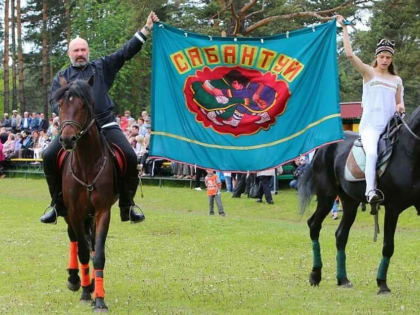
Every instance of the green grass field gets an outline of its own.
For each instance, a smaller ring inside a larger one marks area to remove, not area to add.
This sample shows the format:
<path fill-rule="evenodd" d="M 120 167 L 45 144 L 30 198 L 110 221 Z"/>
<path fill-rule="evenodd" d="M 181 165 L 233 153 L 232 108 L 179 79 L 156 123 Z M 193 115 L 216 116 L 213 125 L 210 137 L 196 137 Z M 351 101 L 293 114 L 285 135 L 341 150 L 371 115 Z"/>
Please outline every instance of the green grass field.
<path fill-rule="evenodd" d="M 274 198 L 275 205 L 258 204 L 251 198 L 232 199 L 228 193 L 223 193 L 222 200 L 227 214 L 225 218 L 208 216 L 206 192 L 180 187 L 158 187 L 145 185 L 143 199 L 138 195 L 136 199 L 146 213 L 146 221 L 139 224 L 120 223 L 118 208 L 114 207 L 111 225 L 107 241 L 105 276 L 106 303 L 113 314 L 374 314 L 389 314 L 393 313 L 418 314 L 420 309 L 420 220 L 414 209 L 407 210 L 401 215 L 395 239 L 395 252 L 389 268 L 388 282 L 393 294 L 386 296 L 377 296 L 376 273 L 381 256 L 382 234 L 373 242 L 373 219 L 368 212 L 360 212 L 352 230 L 347 248 L 347 273 L 354 286 L 350 289 L 339 289 L 336 285 L 335 241 L 334 232 L 339 221 L 334 221 L 329 217 L 325 220 L 320 239 L 324 265 L 322 282 L 318 288 L 309 287 L 308 278 L 312 264 L 311 244 L 306 223 L 310 210 L 301 219 L 298 214 L 296 192 L 283 187 Z M 91 314 L 90 306 L 79 303 L 80 292 L 74 293 L 66 289 L 68 241 L 65 222 L 61 218 L 57 225 L 46 225 L 39 223 L 39 218 L 49 201 L 46 183 L 41 179 L 0 179 L 0 314 Z M 384 214 L 382 209 L 379 215 L 382 223 Z"/>

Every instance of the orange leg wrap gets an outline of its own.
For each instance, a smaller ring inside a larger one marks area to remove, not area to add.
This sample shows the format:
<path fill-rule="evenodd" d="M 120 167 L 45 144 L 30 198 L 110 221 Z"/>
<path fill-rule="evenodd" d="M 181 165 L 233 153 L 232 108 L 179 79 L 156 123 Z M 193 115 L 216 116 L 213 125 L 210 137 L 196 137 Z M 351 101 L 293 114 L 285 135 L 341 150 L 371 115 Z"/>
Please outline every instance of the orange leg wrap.
<path fill-rule="evenodd" d="M 96 274 L 95 279 L 95 292 L 94 294 L 95 298 L 104 298 L 105 293 L 104 290 L 104 286 L 103 271 L 101 270 L 95 270 Z M 101 276 L 98 275 L 99 271 L 101 275 Z"/>
<path fill-rule="evenodd" d="M 78 243 L 76 242 L 70 242 L 69 253 L 68 269 L 78 269 Z"/>
<path fill-rule="evenodd" d="M 84 287 L 89 286 L 90 284 L 89 265 L 89 264 L 82 264 L 80 270 L 81 268 L 81 285 Z"/>

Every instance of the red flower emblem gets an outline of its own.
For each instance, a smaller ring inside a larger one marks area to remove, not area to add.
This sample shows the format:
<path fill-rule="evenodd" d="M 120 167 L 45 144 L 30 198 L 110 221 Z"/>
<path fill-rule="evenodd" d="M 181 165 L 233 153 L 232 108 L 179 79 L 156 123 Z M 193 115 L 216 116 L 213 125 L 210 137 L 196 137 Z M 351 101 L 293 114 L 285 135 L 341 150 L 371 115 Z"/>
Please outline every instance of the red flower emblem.
<path fill-rule="evenodd" d="M 196 120 L 200 122 L 206 127 L 210 127 L 223 134 L 231 134 L 235 136 L 253 134 L 262 129 L 268 129 L 275 122 L 276 118 L 284 112 L 290 95 L 288 84 L 284 81 L 278 80 L 276 75 L 270 72 L 262 73 L 257 70 L 238 67 L 217 67 L 213 69 L 206 67 L 186 79 L 184 93 L 188 109 L 195 114 Z"/>

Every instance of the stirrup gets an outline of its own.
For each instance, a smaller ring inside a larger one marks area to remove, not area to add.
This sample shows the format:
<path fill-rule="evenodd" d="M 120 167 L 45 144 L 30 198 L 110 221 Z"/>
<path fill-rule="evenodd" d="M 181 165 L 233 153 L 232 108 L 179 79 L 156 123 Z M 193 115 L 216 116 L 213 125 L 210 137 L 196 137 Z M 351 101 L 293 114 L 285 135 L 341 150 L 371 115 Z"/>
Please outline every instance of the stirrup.
<path fill-rule="evenodd" d="M 43 222 L 41 221 L 42 223 L 47 224 L 57 224 L 58 214 L 57 209 L 56 211 L 56 207 L 55 205 L 53 206 L 49 205 L 51 206 L 47 206 L 44 211 L 43 216 L 44 216 L 47 211 L 48 209 L 48 211 L 53 210 L 55 214 L 55 221 L 53 222 Z"/>
<path fill-rule="evenodd" d="M 381 190 L 377 189 L 373 189 L 369 191 L 366 197 L 367 202 L 372 205 L 372 204 L 376 204 L 381 203 L 384 201 L 384 194 Z M 374 193 L 370 199 L 369 200 L 369 196 L 371 193 L 372 192 Z"/>
<path fill-rule="evenodd" d="M 135 204 L 129 207 L 129 221 L 132 223 L 141 222 L 145 220 L 145 216 L 143 211 L 142 210 L 138 205 Z M 139 221 L 133 221 L 132 218 L 131 213 L 134 212 L 135 212 L 141 217 Z M 137 210 L 139 211 L 136 211 Z"/>

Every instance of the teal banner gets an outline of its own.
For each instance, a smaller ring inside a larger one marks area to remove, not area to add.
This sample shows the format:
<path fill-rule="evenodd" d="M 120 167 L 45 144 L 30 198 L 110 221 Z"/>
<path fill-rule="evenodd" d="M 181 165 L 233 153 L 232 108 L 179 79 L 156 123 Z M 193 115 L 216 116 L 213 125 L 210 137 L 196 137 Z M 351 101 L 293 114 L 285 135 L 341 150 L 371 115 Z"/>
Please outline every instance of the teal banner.
<path fill-rule="evenodd" d="M 246 172 L 272 168 L 323 145 L 341 140 L 343 135 L 340 113 L 336 47 L 336 23 L 332 22 L 275 36 L 256 38 L 213 37 L 191 33 L 160 23 L 154 25 L 153 38 L 152 107 L 152 134 L 150 148 L 150 155 L 211 169 Z"/>

